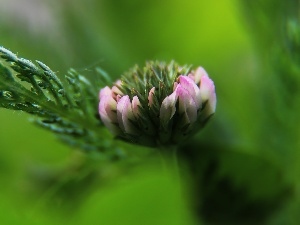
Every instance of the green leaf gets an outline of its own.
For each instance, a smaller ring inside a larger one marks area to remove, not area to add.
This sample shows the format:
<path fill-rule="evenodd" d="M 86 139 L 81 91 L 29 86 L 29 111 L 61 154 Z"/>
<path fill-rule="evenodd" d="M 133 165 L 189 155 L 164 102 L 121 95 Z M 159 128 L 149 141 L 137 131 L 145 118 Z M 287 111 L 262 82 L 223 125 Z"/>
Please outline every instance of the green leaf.
<path fill-rule="evenodd" d="M 38 66 L 29 60 L 17 56 L 5 48 L 0 47 L 0 106 L 7 109 L 24 111 L 35 116 L 34 120 L 36 124 L 57 134 L 60 139 L 72 146 L 81 148 L 87 151 L 95 150 L 101 152 L 110 151 L 109 158 L 113 155 L 112 153 L 117 151 L 115 146 L 113 146 L 112 136 L 108 132 L 101 122 L 98 113 L 98 93 L 100 88 L 88 80 L 74 69 L 70 69 L 63 83 L 57 76 L 46 64 L 36 60 Z M 107 74 L 104 75 L 108 78 Z"/>

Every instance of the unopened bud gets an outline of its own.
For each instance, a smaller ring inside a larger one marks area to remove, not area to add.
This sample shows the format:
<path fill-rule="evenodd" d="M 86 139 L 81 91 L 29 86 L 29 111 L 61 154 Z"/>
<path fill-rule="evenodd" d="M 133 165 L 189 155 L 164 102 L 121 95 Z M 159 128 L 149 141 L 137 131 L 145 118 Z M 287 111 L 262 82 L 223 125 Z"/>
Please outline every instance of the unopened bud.
<path fill-rule="evenodd" d="M 142 69 L 135 67 L 124 75 L 115 84 L 112 88 L 106 87 L 101 90 L 99 94 L 100 101 L 99 106 L 99 113 L 104 125 L 116 136 L 124 140 L 147 146 L 168 145 L 176 144 L 184 140 L 204 126 L 208 119 L 214 114 L 216 106 L 216 100 L 215 87 L 213 82 L 201 66 L 194 71 L 185 66 L 181 67 L 174 63 L 168 64 L 156 62 L 150 62 Z"/>

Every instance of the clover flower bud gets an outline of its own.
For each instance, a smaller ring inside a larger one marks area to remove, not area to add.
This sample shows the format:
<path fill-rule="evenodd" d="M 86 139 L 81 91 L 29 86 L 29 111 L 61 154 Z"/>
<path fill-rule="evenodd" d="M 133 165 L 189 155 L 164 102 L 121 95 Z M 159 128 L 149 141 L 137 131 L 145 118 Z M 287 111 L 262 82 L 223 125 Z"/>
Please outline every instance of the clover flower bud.
<path fill-rule="evenodd" d="M 214 83 L 208 76 L 206 72 L 202 67 L 192 70 L 186 66 L 180 67 L 176 63 L 172 62 L 168 64 L 156 62 L 148 62 L 144 68 L 135 67 L 125 74 L 116 82 L 112 88 L 106 87 L 100 90 L 99 97 L 99 111 L 100 117 L 104 125 L 116 136 L 126 141 L 148 146 L 167 145 L 176 144 L 187 139 L 191 135 L 201 129 L 215 112 L 216 106 L 216 96 Z"/>

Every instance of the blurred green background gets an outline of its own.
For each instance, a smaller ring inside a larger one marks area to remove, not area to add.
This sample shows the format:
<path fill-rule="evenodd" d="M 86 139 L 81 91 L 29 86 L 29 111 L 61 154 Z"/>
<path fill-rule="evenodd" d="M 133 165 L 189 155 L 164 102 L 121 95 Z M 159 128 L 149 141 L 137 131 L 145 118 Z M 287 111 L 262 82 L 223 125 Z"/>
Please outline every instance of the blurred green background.
<path fill-rule="evenodd" d="M 163 172 L 159 160 L 152 150 L 126 144 L 118 143 L 122 148 L 139 152 L 139 156 L 130 162 L 102 162 L 95 156 L 88 156 L 57 141 L 54 135 L 29 123 L 28 116 L 22 113 L 0 109 L 0 196 L 0 224 L 131 224 L 174 224 L 299 224 L 299 180 L 298 175 L 300 171 L 298 114 L 300 110 L 297 103 L 299 99 L 300 49 L 299 1 L 291 0 L 284 3 L 280 1 L 260 0 L 255 2 L 227 0 L 218 1 L 180 0 L 150 1 L 126 0 L 122 1 L 100 0 L 63 0 L 0 0 L 0 45 L 25 58 L 44 62 L 62 78 L 71 66 L 92 80 L 96 78 L 95 67 L 100 67 L 115 79 L 135 64 L 143 65 L 146 60 L 176 61 L 181 64 L 191 64 L 195 67 L 202 65 L 215 83 L 218 101 L 216 114 L 206 129 L 181 146 L 179 153 L 182 177 L 180 191 L 176 181 Z"/>

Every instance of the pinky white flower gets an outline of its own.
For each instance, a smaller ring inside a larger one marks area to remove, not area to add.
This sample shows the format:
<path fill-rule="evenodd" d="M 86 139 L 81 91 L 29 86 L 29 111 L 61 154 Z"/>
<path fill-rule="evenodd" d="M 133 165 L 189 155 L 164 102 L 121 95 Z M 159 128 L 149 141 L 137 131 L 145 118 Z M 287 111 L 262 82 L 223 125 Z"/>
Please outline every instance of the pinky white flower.
<path fill-rule="evenodd" d="M 112 88 L 106 87 L 101 90 L 99 94 L 99 114 L 104 125 L 116 136 L 124 140 L 148 146 L 165 145 L 176 144 L 184 140 L 203 127 L 211 116 L 215 113 L 216 105 L 216 96 L 214 83 L 208 76 L 206 72 L 202 67 L 198 67 L 195 71 L 186 66 L 180 67 L 174 63 L 168 64 L 156 62 L 150 62 L 143 68 L 135 67 L 121 77 Z"/>

